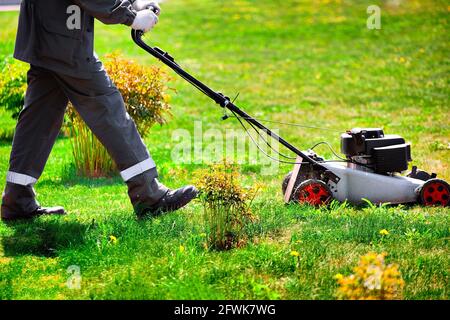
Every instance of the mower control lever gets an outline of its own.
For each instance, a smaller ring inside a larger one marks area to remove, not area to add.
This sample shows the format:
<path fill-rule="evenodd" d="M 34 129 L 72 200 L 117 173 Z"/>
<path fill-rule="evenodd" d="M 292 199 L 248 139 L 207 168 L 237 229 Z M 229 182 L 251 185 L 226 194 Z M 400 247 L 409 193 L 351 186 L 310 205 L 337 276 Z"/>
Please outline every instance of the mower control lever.
<path fill-rule="evenodd" d="M 218 95 L 223 98 L 221 102 L 218 102 L 219 105 L 223 108 L 224 108 L 230 103 L 231 99 L 227 96 L 226 96 L 222 93 L 221 92 L 217 92 Z"/>
<path fill-rule="evenodd" d="M 163 50 L 158 47 L 154 47 L 155 52 L 156 51 L 168 59 L 173 62 L 175 62 L 175 59 L 167 52 Z"/>

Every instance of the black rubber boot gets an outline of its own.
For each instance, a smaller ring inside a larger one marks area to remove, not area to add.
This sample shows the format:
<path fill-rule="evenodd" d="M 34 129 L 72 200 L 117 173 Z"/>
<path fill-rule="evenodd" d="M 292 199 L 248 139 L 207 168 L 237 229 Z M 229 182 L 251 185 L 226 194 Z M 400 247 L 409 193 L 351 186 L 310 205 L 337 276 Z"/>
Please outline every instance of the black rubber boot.
<path fill-rule="evenodd" d="M 148 206 L 145 205 L 135 206 L 135 210 L 137 214 L 140 218 L 148 216 L 155 217 L 166 213 L 175 211 L 185 206 L 195 198 L 197 197 L 198 193 L 197 189 L 193 186 L 186 186 L 176 190 L 172 190 L 168 189 L 166 193 L 159 201 L 152 205 Z"/>
<path fill-rule="evenodd" d="M 32 186 L 23 186 L 11 183 L 7 183 L 2 199 L 1 212 L 1 217 L 2 221 L 11 221 L 27 219 L 31 219 L 43 215 L 62 215 L 66 213 L 63 207 L 42 208 L 35 198 L 35 193 Z"/>

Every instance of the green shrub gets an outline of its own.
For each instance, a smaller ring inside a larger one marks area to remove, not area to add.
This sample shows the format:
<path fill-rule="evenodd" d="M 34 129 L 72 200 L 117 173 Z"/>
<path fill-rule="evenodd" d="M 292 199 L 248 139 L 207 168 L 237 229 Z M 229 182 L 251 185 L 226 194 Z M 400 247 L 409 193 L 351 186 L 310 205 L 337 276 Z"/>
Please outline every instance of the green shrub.
<path fill-rule="evenodd" d="M 146 136 L 152 126 L 156 123 L 163 124 L 167 122 L 167 118 L 171 116 L 166 84 L 168 80 L 167 75 L 160 69 L 156 67 L 144 67 L 131 60 L 125 59 L 117 54 L 113 54 L 106 57 L 105 68 L 114 83 L 122 94 L 127 111 L 135 122 L 141 136 Z M 110 176 L 114 174 L 116 170 L 114 164 L 106 150 L 87 127 L 73 107 L 69 106 L 67 127 L 71 137 L 75 166 L 79 175 L 91 177 Z"/>
<path fill-rule="evenodd" d="M 15 61 L 9 63 L 9 61 L 5 61 L 1 69 L 0 80 L 0 106 L 12 114 L 13 118 L 17 118 L 24 104 L 24 100 L 27 84 L 27 72 L 28 66 L 27 64 Z"/>
<path fill-rule="evenodd" d="M 0 126 L 0 141 L 12 141 L 12 140 L 14 136 L 14 132 L 15 132 L 14 128 L 1 128 Z"/>
<path fill-rule="evenodd" d="M 236 165 L 226 163 L 222 164 L 215 164 L 206 169 L 200 170 L 196 172 L 196 184 L 199 189 L 199 196 L 204 208 L 204 221 L 209 247 L 218 250 L 227 250 L 241 246 L 245 243 L 245 237 L 244 230 L 246 225 L 253 221 L 253 216 L 250 208 L 250 204 L 256 194 L 256 190 L 243 188 L 240 183 L 240 176 Z"/>

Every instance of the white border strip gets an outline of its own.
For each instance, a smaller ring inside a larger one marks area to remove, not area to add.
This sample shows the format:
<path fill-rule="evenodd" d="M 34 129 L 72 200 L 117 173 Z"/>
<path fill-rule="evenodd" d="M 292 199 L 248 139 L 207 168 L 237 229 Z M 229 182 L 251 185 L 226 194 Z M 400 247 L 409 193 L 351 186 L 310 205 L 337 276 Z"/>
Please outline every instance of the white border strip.
<path fill-rule="evenodd" d="M 34 185 L 37 181 L 37 179 L 33 177 L 27 175 L 14 172 L 8 170 L 7 174 L 6 181 L 10 183 L 16 184 L 24 186 Z"/>
<path fill-rule="evenodd" d="M 136 176 L 156 167 L 156 165 L 152 158 L 143 161 L 121 172 L 120 173 L 120 174 L 125 182 L 131 179 Z"/>

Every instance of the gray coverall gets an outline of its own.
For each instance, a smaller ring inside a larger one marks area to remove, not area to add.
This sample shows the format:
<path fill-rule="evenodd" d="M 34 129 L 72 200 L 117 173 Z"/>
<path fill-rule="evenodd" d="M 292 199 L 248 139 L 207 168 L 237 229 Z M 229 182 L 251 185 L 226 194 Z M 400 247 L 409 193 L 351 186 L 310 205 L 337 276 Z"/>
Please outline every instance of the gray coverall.
<path fill-rule="evenodd" d="M 168 189 L 158 182 L 156 166 L 140 136 L 133 121 L 126 111 L 122 97 L 108 76 L 93 50 L 94 28 L 94 17 L 105 24 L 120 24 L 131 25 L 137 13 L 130 7 L 133 1 L 113 0 L 22 0 L 14 57 L 31 65 L 28 74 L 28 88 L 26 94 L 24 107 L 19 117 L 14 137 L 6 186 L 3 196 L 2 211 L 11 215 L 32 212 L 38 208 L 33 187 L 41 175 L 62 124 L 65 111 L 69 100 L 92 131 L 105 147 L 117 165 L 121 175 L 128 186 L 128 193 L 134 207 L 138 214 L 140 209 L 154 204 L 165 195 Z M 80 29 L 69 28 L 67 22 L 73 11 L 67 9 L 74 4 L 81 10 L 81 22 Z"/>

